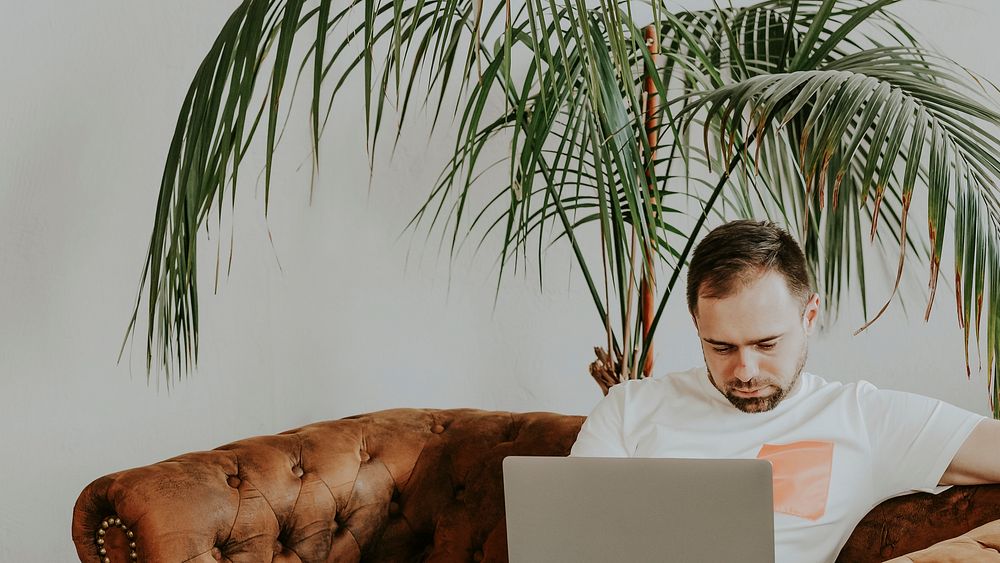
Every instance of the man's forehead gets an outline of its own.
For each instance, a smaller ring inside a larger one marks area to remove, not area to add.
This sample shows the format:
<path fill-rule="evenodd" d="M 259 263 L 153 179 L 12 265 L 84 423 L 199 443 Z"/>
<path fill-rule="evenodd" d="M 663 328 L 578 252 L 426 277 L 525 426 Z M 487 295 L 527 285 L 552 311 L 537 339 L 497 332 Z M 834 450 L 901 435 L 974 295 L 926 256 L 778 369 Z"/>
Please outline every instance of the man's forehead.
<path fill-rule="evenodd" d="M 742 296 L 737 295 L 719 298 L 707 298 L 700 303 L 694 318 L 700 338 L 710 343 L 745 344 L 765 342 L 783 336 L 796 326 L 800 318 L 800 307 L 791 300 L 758 295 Z"/>
<path fill-rule="evenodd" d="M 782 336 L 789 332 L 796 324 L 794 319 L 772 317 L 770 318 L 734 318 L 727 321 L 723 319 L 696 319 L 696 327 L 700 338 L 710 343 L 720 343 L 739 344 L 765 342 Z"/>

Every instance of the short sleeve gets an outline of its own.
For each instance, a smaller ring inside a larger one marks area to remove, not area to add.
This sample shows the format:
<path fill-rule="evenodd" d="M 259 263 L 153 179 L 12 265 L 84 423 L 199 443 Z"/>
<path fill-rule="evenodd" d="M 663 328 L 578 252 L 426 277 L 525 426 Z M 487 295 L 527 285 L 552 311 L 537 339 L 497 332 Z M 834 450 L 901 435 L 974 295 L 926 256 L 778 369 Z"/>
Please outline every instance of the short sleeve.
<path fill-rule="evenodd" d="M 625 441 L 625 417 L 626 391 L 627 383 L 617 385 L 611 388 L 607 396 L 600 401 L 586 419 L 570 452 L 570 456 L 589 457 L 630 457 L 630 453 Z"/>
<path fill-rule="evenodd" d="M 885 498 L 912 491 L 940 492 L 938 483 L 957 452 L 976 426 L 984 417 L 936 399 L 904 392 L 878 389 L 866 381 L 858 385 L 858 396 L 872 448 L 874 480 L 879 492 Z"/>

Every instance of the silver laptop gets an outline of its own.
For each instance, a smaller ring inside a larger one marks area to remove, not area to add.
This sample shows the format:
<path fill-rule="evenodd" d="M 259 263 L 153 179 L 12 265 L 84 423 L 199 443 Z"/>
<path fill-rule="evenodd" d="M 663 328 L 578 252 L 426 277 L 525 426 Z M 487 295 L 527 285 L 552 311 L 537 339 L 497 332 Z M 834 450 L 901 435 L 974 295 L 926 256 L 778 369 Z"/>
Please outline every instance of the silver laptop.
<path fill-rule="evenodd" d="M 556 457 L 511 457 L 503 460 L 503 472 L 509 559 L 511 563 L 712 562 L 774 563 L 773 507 L 771 465 L 765 460 L 732 460 Z"/>

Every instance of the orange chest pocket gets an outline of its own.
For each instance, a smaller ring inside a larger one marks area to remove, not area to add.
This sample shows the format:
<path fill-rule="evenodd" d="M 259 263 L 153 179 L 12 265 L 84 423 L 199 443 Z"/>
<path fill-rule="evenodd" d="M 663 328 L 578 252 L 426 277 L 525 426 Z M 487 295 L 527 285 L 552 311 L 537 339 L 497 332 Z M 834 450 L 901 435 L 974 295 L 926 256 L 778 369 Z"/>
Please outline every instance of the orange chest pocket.
<path fill-rule="evenodd" d="M 774 508 L 775 512 L 797 516 L 815 521 L 824 515 L 827 505 L 832 466 L 834 443 L 827 441 L 801 441 L 783 445 L 763 444 L 756 458 L 769 461 L 772 465 Z"/>

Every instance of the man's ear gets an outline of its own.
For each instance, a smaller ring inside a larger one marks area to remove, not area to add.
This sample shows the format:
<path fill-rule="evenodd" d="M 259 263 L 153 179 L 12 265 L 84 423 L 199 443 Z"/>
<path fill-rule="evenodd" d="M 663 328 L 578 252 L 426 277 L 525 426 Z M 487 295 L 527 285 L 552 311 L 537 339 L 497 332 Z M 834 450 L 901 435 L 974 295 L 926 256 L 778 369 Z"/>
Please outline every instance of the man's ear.
<path fill-rule="evenodd" d="M 804 308 L 803 321 L 803 327 L 807 335 L 812 334 L 818 321 L 820 310 L 820 299 L 818 293 L 813 293 L 808 300 Z"/>

